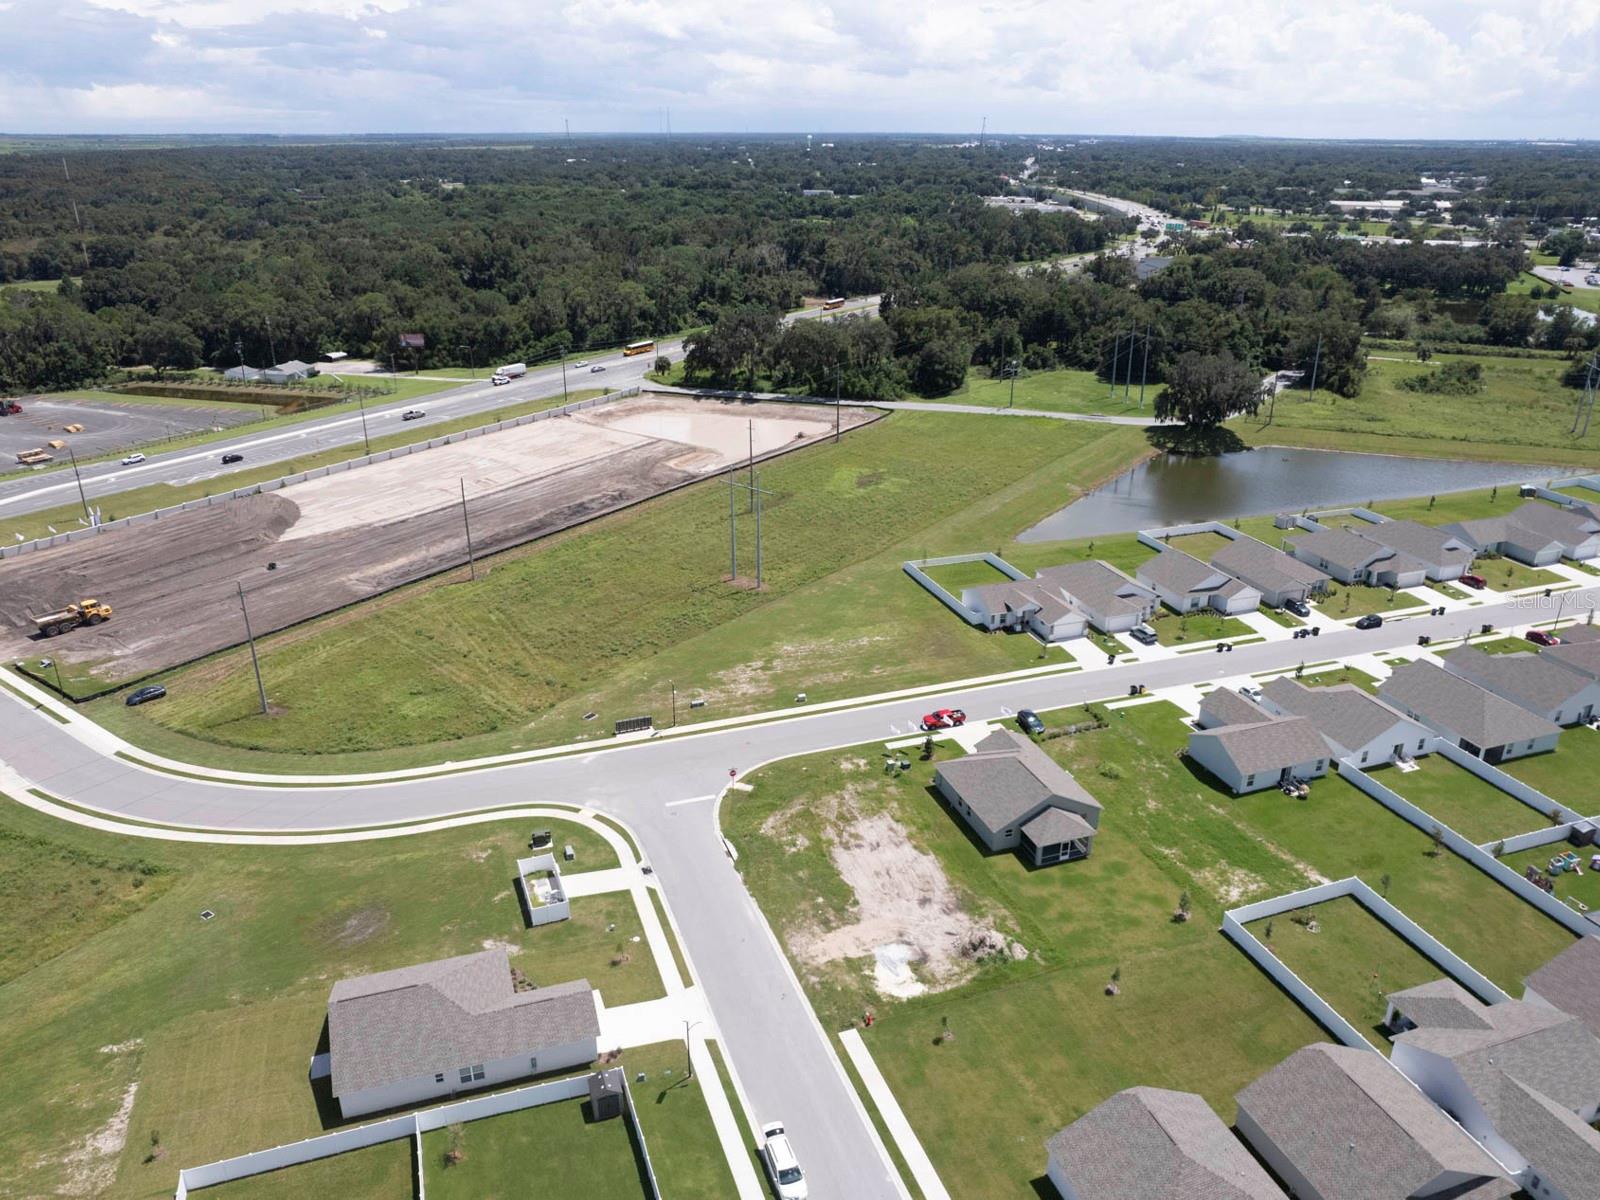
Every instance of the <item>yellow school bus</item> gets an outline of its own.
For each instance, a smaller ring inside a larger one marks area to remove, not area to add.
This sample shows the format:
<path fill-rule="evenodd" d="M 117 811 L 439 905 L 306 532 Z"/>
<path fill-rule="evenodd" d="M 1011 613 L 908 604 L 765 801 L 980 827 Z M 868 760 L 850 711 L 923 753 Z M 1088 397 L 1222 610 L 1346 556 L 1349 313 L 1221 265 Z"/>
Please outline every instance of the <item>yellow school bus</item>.
<path fill-rule="evenodd" d="M 625 346 L 623 352 L 624 356 L 636 356 L 655 352 L 656 344 L 654 340 L 635 341 Z"/>

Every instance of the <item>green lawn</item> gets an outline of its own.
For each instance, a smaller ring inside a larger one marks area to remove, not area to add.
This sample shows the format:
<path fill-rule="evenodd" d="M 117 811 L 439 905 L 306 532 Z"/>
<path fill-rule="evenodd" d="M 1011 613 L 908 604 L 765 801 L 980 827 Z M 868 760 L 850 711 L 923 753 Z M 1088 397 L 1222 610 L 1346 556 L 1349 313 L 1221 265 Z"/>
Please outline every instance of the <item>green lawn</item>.
<path fill-rule="evenodd" d="M 1476 561 L 1471 571 L 1483 577 L 1487 585 L 1487 590 L 1503 592 L 1541 585 L 1567 584 L 1565 577 L 1546 569 L 1530 567 L 1507 558 L 1487 558 Z"/>
<path fill-rule="evenodd" d="M 50 1064 L 49 1071 L 16 1072 L 0 1095 L 0 1121 L 10 1153 L 0 1163 L 0 1195 L 66 1194 L 70 1190 L 117 1199 L 170 1196 L 176 1168 L 319 1134 L 333 1117 L 328 1098 L 307 1084 L 307 1064 L 323 1037 L 328 989 L 338 978 L 506 944 L 528 963 L 542 930 L 526 931 L 514 890 L 515 858 L 526 850 L 527 822 L 489 824 L 415 837 L 313 847 L 215 847 L 128 839 L 56 822 L 6 800 L 0 803 L 7 853 L 2 860 L 7 977 L 0 985 L 0 1061 Z M 596 870 L 618 865 L 607 844 L 583 827 L 547 819 L 559 842 L 573 842 L 580 867 Z M 109 1135 L 105 1154 L 81 1152 L 128 1101 L 126 1144 Z M 146 1164 L 153 1134 L 159 1134 L 160 1158 Z"/>
<path fill-rule="evenodd" d="M 1466 600 L 1471 598 L 1471 592 L 1453 584 L 1442 582 L 1433 582 L 1430 586 L 1436 591 L 1452 599 L 1459 600 Z"/>
<path fill-rule="evenodd" d="M 1422 606 L 1424 601 L 1412 593 L 1373 586 L 1330 583 L 1325 594 L 1313 600 L 1313 610 L 1326 617 L 1337 620 L 1353 619 L 1366 614 L 1387 612 Z"/>
<path fill-rule="evenodd" d="M 1271 424 L 1266 423 L 1267 412 L 1233 421 L 1228 426 L 1253 445 L 1276 444 L 1427 456 L 1569 465 L 1600 464 L 1600 424 L 1581 440 L 1568 435 L 1579 393 L 1560 384 L 1564 361 L 1474 355 L 1470 361 L 1484 368 L 1485 390 L 1474 395 L 1460 396 L 1412 392 L 1399 386 L 1401 380 L 1440 369 L 1442 354 L 1429 363 L 1370 358 L 1360 394 L 1349 398 L 1321 390 L 1308 402 L 1303 391 L 1282 393 L 1273 408 Z"/>
<path fill-rule="evenodd" d="M 1540 791 L 1551 798 L 1587 815 L 1600 815 L 1600 793 L 1595 784 L 1595 755 L 1600 749 L 1600 733 L 1588 728 L 1574 727 L 1564 731 L 1555 751 L 1499 763 L 1501 770 Z M 1536 818 L 1527 826 L 1534 829 L 1539 823 Z"/>
<path fill-rule="evenodd" d="M 1255 632 L 1241 620 L 1212 611 L 1197 612 L 1179 615 L 1163 607 L 1149 623 L 1156 631 L 1160 644 L 1169 646 L 1207 642 L 1219 639 L 1249 637 Z"/>
<path fill-rule="evenodd" d="M 624 1050 L 619 1064 L 625 1068 L 639 1121 L 663 1195 L 674 1200 L 718 1200 L 735 1195 L 732 1174 L 713 1126 L 701 1086 L 720 1086 L 719 1082 L 685 1077 L 685 1054 L 682 1042 L 669 1042 Z M 732 1103 L 735 1120 L 742 1122 L 738 1104 Z M 636 1077 L 641 1071 L 647 1077 L 641 1084 Z"/>
<path fill-rule="evenodd" d="M 1305 621 L 1284 609 L 1276 609 L 1263 606 L 1257 610 L 1264 616 L 1275 623 L 1288 628 L 1296 628 L 1306 625 Z"/>
<path fill-rule="evenodd" d="M 1532 653 L 1538 648 L 1523 638 L 1503 636 L 1469 643 L 1476 649 L 1491 655 L 1507 654 Z"/>
<path fill-rule="evenodd" d="M 1383 1022 L 1387 1012 L 1386 994 L 1440 978 L 1445 972 L 1350 897 L 1344 897 L 1284 914 L 1246 926 L 1291 970 L 1379 1048 L 1385 1045 Z M 1315 919 L 1316 933 L 1295 919 L 1299 917 Z"/>
<path fill-rule="evenodd" d="M 652 712 L 663 725 L 669 720 L 670 682 L 707 701 L 700 717 L 718 718 L 787 704 L 799 690 L 816 700 L 1037 665 L 1045 652 L 1032 640 L 991 636 L 961 622 L 898 569 L 901 560 L 993 547 L 1072 494 L 1116 471 L 1145 449 L 1140 430 L 1021 419 L 1001 422 L 950 414 L 897 413 L 842 440 L 778 460 L 762 476 L 773 495 L 763 523 L 768 588 L 760 593 L 726 586 L 726 498 L 715 483 L 692 488 L 490 560 L 477 583 L 421 583 L 371 605 L 308 624 L 258 642 L 275 712 L 263 718 L 239 675 L 243 652 L 226 653 L 166 678 L 172 694 L 163 705 L 129 710 L 117 700 L 92 706 L 93 715 L 137 743 L 193 761 L 332 771 L 398 766 L 598 737 L 614 717 Z M 628 622 L 552 622 L 540 597 L 569 592 L 579 586 L 602 609 L 630 613 Z M 494 609 L 493 670 L 484 669 L 485 631 L 473 613 Z M 404 704 L 369 704 L 360 697 L 404 694 Z M 747 528 L 740 550 L 752 552 Z"/>
<path fill-rule="evenodd" d="M 1212 555 L 1232 544 L 1231 540 L 1220 534 L 1210 531 L 1182 535 L 1165 539 L 1166 544 L 1172 548 L 1180 550 L 1204 562 L 1209 562 Z"/>
<path fill-rule="evenodd" d="M 154 484 L 93 498 L 106 521 L 233 490 L 366 455 L 366 443 L 359 441 L 292 459 L 228 473 L 184 485 Z M 426 427 L 409 426 L 396 433 L 370 440 L 373 453 L 559 406 L 560 397 L 547 397 Z M 13 542 L 19 532 L 25 540 L 46 535 L 52 525 L 59 529 L 75 527 L 83 513 L 81 502 L 0 518 L 0 538 Z M 596 389 L 573 394 L 574 401 L 600 395 Z"/>
<path fill-rule="evenodd" d="M 965 588 L 1006 582 L 1010 578 L 986 561 L 969 562 L 922 568 L 928 575 L 958 599 Z"/>
<path fill-rule="evenodd" d="M 1086 629 L 1086 638 L 1101 651 L 1108 655 L 1121 655 L 1131 653 L 1131 648 L 1113 635 L 1103 633 L 1090 627 Z"/>
<path fill-rule="evenodd" d="M 425 1133 L 422 1140 L 424 1181 L 430 1200 L 511 1200 L 529 1195 L 614 1197 L 618 1200 L 647 1196 L 641 1159 L 637 1155 L 625 1120 L 594 1121 L 587 1100 L 572 1100 L 548 1104 Z M 452 1148 L 463 1156 L 453 1165 L 446 1160 Z"/>
<path fill-rule="evenodd" d="M 512 962 L 534 983 L 542 986 L 586 977 L 609 1007 L 655 999 L 666 993 L 647 943 L 643 939 L 642 923 L 630 893 L 624 891 L 577 898 L 570 901 L 571 918 L 529 930 L 521 937 L 520 952 Z"/>
<path fill-rule="evenodd" d="M 1298 682 L 1308 687 L 1333 686 L 1343 684 L 1353 684 L 1371 693 L 1376 693 L 1379 683 L 1375 677 L 1356 668 L 1344 665 L 1308 672 L 1298 677 Z"/>
<path fill-rule="evenodd" d="M 1594 313 L 1600 313 L 1600 289 L 1575 287 L 1569 292 L 1563 292 L 1561 302 L 1571 304 L 1574 308 Z M 1551 286 L 1549 282 L 1529 272 L 1525 272 L 1506 286 L 1507 294 L 1529 294 L 1536 286 L 1547 294 Z"/>
<path fill-rule="evenodd" d="M 204 1189 L 205 1200 L 303 1200 L 307 1197 L 339 1197 L 343 1200 L 412 1200 L 414 1192 L 412 1138 L 408 1136 L 320 1160 Z M 175 1178 L 178 1167 L 186 1164 L 175 1164 L 170 1172 Z"/>
<path fill-rule="evenodd" d="M 969 373 L 967 383 L 957 392 L 936 398 L 940 402 L 999 408 L 1013 407 L 1041 411 L 1153 416 L 1152 407 L 1159 384 L 1148 384 L 1143 407 L 1139 406 L 1139 364 L 1136 356 L 1131 386 L 1124 400 L 1123 368 L 1119 366 L 1116 389 L 1092 371 L 1061 369 L 1022 373 L 1015 381 L 1014 398 L 1010 379 L 982 378 L 977 371 Z"/>
<path fill-rule="evenodd" d="M 1416 771 L 1403 772 L 1389 766 L 1372 773 L 1373 778 L 1418 806 L 1441 823 L 1479 844 L 1537 828 L 1547 822 L 1538 812 L 1438 754 L 1418 758 Z"/>

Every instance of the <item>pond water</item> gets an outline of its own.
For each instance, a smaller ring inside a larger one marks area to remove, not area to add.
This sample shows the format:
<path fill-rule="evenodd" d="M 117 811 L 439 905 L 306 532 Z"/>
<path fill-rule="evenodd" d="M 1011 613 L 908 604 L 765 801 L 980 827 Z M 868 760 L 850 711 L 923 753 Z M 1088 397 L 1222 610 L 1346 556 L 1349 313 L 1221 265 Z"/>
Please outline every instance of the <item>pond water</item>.
<path fill-rule="evenodd" d="M 1165 455 L 1154 457 L 1040 521 L 1019 536 L 1021 542 L 1040 542 L 1127 532 L 1164 525 L 1361 504 L 1371 500 L 1400 499 L 1487 487 L 1543 482 L 1558 471 L 1529 464 L 1432 460 L 1346 452 L 1268 447 L 1208 457 Z"/>

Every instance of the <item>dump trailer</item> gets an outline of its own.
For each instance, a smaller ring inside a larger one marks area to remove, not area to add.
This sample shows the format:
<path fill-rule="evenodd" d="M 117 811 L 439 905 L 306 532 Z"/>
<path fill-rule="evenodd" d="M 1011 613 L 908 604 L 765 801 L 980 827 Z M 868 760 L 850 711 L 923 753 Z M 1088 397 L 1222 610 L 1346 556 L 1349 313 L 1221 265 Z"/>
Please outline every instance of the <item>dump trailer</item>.
<path fill-rule="evenodd" d="M 94 599 L 84 599 L 55 612 L 34 618 L 35 625 L 44 636 L 51 637 L 85 624 L 96 625 L 110 618 L 113 611 L 111 606 Z"/>
<path fill-rule="evenodd" d="M 22 406 L 15 401 L 0 399 L 0 416 L 21 415 L 23 411 Z"/>

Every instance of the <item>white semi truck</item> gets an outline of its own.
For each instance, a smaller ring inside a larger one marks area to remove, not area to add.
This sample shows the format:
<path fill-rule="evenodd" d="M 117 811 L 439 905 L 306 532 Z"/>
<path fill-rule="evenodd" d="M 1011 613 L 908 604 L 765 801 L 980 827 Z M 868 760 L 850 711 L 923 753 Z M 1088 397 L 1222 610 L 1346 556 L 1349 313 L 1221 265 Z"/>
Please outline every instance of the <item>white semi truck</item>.
<path fill-rule="evenodd" d="M 492 384 L 497 385 L 508 384 L 513 379 L 524 376 L 527 372 L 527 365 L 521 361 L 497 368 L 492 378 Z"/>

